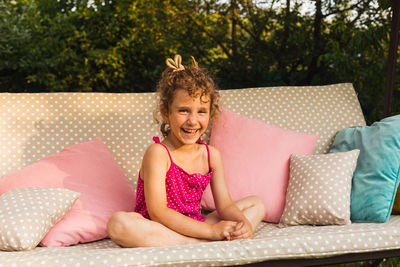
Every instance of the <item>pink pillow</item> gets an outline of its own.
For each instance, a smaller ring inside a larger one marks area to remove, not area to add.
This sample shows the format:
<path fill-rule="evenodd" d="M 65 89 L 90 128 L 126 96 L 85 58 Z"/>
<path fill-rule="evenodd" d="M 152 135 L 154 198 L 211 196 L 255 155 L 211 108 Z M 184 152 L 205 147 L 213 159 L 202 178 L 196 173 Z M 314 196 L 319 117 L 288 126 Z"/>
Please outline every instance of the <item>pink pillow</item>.
<path fill-rule="evenodd" d="M 16 172 L 4 176 L 0 181 L 0 195 L 14 188 L 29 187 L 50 187 L 65 188 L 82 194 L 69 212 L 49 231 L 40 244 L 44 246 L 64 246 L 98 240 L 107 237 L 106 224 L 111 215 L 117 211 L 133 211 L 135 196 L 133 188 L 107 148 L 100 138 L 95 138 L 91 141 L 71 146 L 54 155 L 42 159 Z"/>
<path fill-rule="evenodd" d="M 313 153 L 318 137 L 317 135 L 297 132 L 280 128 L 276 126 L 266 124 L 261 121 L 248 118 L 224 109 L 222 109 L 213 125 L 210 140 L 210 144 L 218 149 L 221 153 L 225 169 L 225 177 L 232 199 L 236 201 L 250 195 L 258 195 L 263 201 L 266 208 L 266 215 L 263 219 L 268 222 L 278 223 L 283 212 L 285 204 L 286 193 L 289 177 L 289 169 L 290 157 L 292 154 L 301 155 L 309 155 Z M 202 206 L 206 209 L 215 209 L 212 193 L 209 185 L 205 191 L 202 200 Z"/>

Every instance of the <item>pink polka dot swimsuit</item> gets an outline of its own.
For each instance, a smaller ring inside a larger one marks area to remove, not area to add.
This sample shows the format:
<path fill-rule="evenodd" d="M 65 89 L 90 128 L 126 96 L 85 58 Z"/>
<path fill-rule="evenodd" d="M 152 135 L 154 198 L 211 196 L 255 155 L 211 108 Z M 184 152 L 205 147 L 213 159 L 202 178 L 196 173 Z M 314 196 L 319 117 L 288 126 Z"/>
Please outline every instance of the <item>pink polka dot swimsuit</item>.
<path fill-rule="evenodd" d="M 209 171 L 207 174 L 203 175 L 199 173 L 189 174 L 184 170 L 173 162 L 172 158 L 168 149 L 165 145 L 161 143 L 158 137 L 153 137 L 153 140 L 157 143 L 165 147 L 168 153 L 171 163 L 170 167 L 166 174 L 166 182 L 165 180 L 167 199 L 167 207 L 179 212 L 191 218 L 201 221 L 205 221 L 205 216 L 200 214 L 200 203 L 202 195 L 212 176 L 213 171 L 210 164 L 210 153 L 207 145 L 199 139 L 198 143 L 206 145 L 208 156 Z M 150 219 L 146 204 L 144 192 L 144 183 L 139 174 L 139 178 L 137 183 L 136 202 L 135 211 L 139 213 L 146 218 Z"/>

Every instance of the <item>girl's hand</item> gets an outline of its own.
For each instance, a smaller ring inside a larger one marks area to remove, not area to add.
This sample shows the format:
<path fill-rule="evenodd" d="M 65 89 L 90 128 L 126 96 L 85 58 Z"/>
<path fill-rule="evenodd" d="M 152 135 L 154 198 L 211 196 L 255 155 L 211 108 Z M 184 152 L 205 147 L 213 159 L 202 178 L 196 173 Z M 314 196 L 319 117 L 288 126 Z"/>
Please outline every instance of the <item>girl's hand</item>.
<path fill-rule="evenodd" d="M 231 232 L 231 237 L 230 235 L 231 240 L 240 239 L 249 239 L 253 238 L 253 233 L 251 224 L 247 221 L 247 222 L 240 221 L 242 222 L 237 223 L 237 224 L 233 232 Z"/>
<path fill-rule="evenodd" d="M 231 234 L 235 229 L 237 225 L 237 222 L 231 221 L 221 221 L 217 223 L 212 225 L 211 224 L 212 231 L 212 235 L 211 239 L 214 240 L 231 240 Z"/>

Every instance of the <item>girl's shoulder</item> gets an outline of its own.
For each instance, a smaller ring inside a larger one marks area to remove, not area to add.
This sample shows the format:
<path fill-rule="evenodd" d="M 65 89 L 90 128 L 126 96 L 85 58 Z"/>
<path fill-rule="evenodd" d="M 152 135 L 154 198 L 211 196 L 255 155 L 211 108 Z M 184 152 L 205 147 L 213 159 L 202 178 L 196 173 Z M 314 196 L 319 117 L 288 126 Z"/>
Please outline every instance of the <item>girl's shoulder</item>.
<path fill-rule="evenodd" d="M 212 154 L 216 154 L 220 155 L 220 151 L 215 147 L 211 145 L 208 145 L 208 147 L 211 155 Z"/>
<path fill-rule="evenodd" d="M 221 161 L 221 154 L 219 150 L 215 147 L 211 145 L 208 145 L 210 154 L 210 159 L 211 165 L 215 165 L 213 164 L 218 163 Z"/>
<path fill-rule="evenodd" d="M 143 156 L 140 170 L 140 174 L 142 178 L 143 179 L 147 179 L 145 178 L 145 174 L 149 169 L 156 170 L 166 171 L 169 169 L 171 162 L 170 164 L 169 156 L 167 151 L 162 145 L 155 143 L 148 146 Z"/>
<path fill-rule="evenodd" d="M 146 150 L 143 157 L 145 159 L 149 158 L 153 158 L 157 160 L 167 159 L 169 158 L 168 152 L 165 147 L 164 147 L 160 144 L 156 143 L 152 143 L 154 144 L 149 145 Z"/>
<path fill-rule="evenodd" d="M 142 160 L 140 171 L 140 176 L 143 181 L 148 181 L 148 177 L 157 177 L 161 179 L 165 179 L 165 174 L 168 170 L 170 166 L 170 162 L 168 153 L 165 148 L 161 145 L 157 144 L 152 144 L 147 147 Z"/>

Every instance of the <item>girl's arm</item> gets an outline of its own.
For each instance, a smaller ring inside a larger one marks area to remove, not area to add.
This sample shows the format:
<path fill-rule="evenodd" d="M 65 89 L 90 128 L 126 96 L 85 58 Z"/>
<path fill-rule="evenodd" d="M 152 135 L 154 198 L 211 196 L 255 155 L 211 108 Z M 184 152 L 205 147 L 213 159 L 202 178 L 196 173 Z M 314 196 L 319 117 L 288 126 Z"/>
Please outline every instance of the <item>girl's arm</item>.
<path fill-rule="evenodd" d="M 241 238 L 249 238 L 253 237 L 253 230 L 251 224 L 242 212 L 232 200 L 225 180 L 224 169 L 222 158 L 220 152 L 215 148 L 209 145 L 210 153 L 211 165 L 213 169 L 213 176 L 210 183 L 213 196 L 215 203 L 216 208 L 219 215 L 221 219 L 226 220 L 239 222 L 237 226 L 232 234 L 232 239 Z"/>
<path fill-rule="evenodd" d="M 214 225 L 209 224 L 195 220 L 167 207 L 167 200 L 165 182 L 166 174 L 169 168 L 169 157 L 167 152 L 161 145 L 153 144 L 146 151 L 143 159 L 141 171 L 141 177 L 144 181 L 144 189 L 147 207 L 151 220 L 158 222 L 175 231 L 183 235 L 201 239 L 216 240 L 229 239 L 229 233 L 233 231 L 237 223 L 232 221 L 224 221 Z"/>

